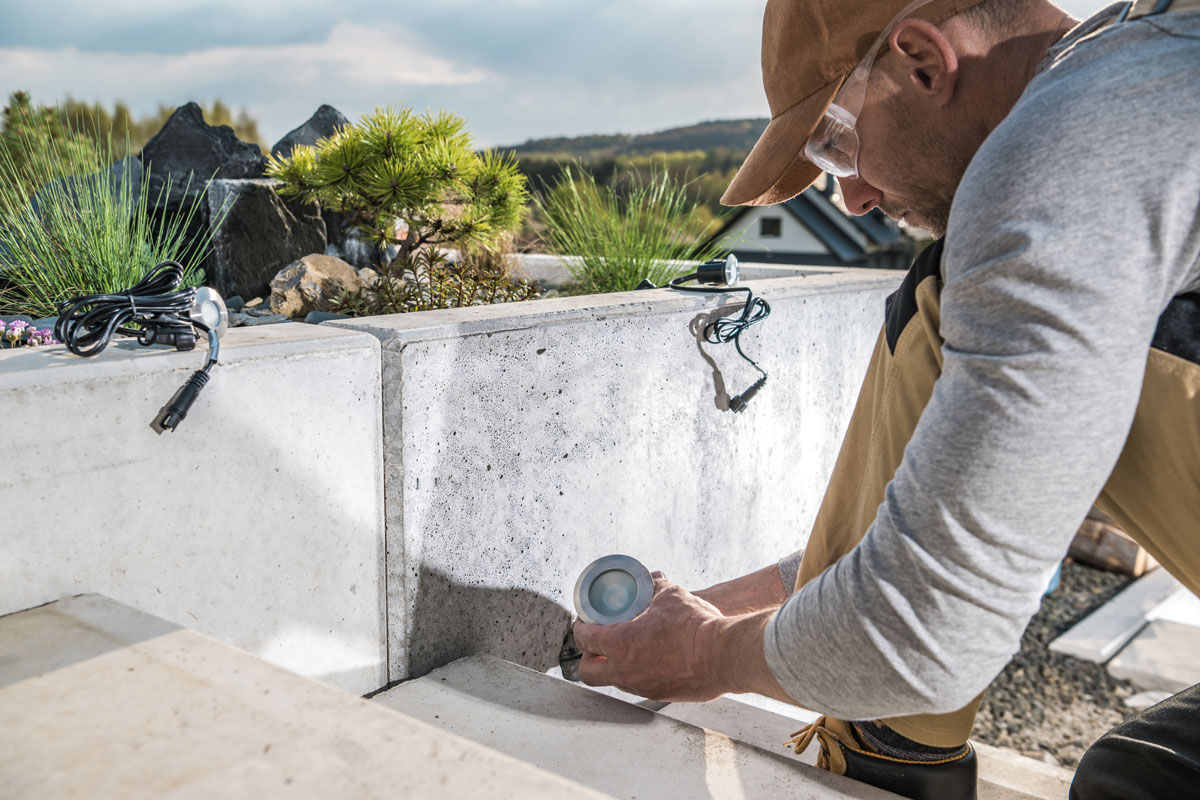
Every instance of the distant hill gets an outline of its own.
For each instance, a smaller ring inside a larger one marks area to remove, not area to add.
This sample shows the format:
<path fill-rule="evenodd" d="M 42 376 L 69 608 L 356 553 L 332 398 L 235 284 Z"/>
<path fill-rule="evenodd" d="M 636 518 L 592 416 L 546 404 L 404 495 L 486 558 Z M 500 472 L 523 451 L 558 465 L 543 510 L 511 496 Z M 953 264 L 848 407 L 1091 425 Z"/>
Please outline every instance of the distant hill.
<path fill-rule="evenodd" d="M 749 152 L 769 121 L 765 118 L 709 121 L 647 134 L 600 134 L 572 137 L 560 137 L 531 140 L 519 145 L 499 149 L 511 151 L 521 158 L 537 157 L 590 160 L 605 158 L 638 156 L 685 151 L 709 151 L 725 149 L 744 154 Z"/>

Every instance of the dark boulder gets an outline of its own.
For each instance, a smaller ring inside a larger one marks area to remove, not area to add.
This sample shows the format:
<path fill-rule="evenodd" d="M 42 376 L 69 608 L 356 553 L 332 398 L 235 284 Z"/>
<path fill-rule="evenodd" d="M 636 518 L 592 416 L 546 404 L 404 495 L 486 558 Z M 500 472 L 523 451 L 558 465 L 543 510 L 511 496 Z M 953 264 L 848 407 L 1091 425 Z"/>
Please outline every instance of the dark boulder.
<path fill-rule="evenodd" d="M 324 252 L 327 244 L 324 222 L 316 205 L 282 200 L 275 191 L 279 181 L 264 179 L 218 180 L 210 182 L 207 213 L 216 220 L 223 208 L 229 208 L 224 222 L 217 231 L 206 264 L 206 283 L 227 296 L 255 297 L 269 294 L 271 281 L 280 270 L 306 255 Z"/>
<path fill-rule="evenodd" d="M 204 121 L 201 108 L 195 103 L 187 103 L 175 111 L 156 135 L 147 142 L 139 156 L 142 165 L 147 168 L 151 202 L 156 204 L 161 190 L 170 180 L 170 190 L 165 203 L 169 210 L 178 210 L 185 200 L 199 192 L 209 178 L 232 179 L 258 178 L 262 176 L 266 161 L 257 145 L 239 140 L 230 126 L 211 126 Z"/>
<path fill-rule="evenodd" d="M 301 145 L 314 145 L 319 139 L 332 136 L 338 128 L 349 124 L 349 120 L 336 109 L 324 103 L 306 122 L 291 131 L 272 147 L 271 154 L 278 158 L 289 157 L 295 147 Z"/>

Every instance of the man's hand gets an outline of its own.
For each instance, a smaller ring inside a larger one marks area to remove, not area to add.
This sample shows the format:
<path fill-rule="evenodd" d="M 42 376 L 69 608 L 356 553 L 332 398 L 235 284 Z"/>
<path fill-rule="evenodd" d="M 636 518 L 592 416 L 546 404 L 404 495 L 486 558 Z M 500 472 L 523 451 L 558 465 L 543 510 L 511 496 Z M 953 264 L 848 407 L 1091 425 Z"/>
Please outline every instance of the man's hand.
<path fill-rule="evenodd" d="M 596 625 L 577 621 L 574 626 L 576 646 L 584 653 L 579 666 L 579 678 L 588 685 L 611 685 L 641 696 L 663 701 L 705 701 L 719 696 L 730 689 L 719 685 L 712 651 L 714 627 L 723 617 L 716 607 L 666 579 L 661 572 L 654 572 L 654 599 L 648 609 L 632 621 L 608 625 Z"/>
<path fill-rule="evenodd" d="M 725 616 L 711 603 L 668 581 L 660 572 L 654 572 L 655 595 L 649 608 L 632 621 L 605 626 L 576 622 L 574 628 L 576 646 L 584 653 L 579 666 L 579 678 L 588 685 L 611 685 L 637 695 L 666 702 L 704 702 L 728 692 L 758 692 L 791 703 L 767 665 L 763 651 L 763 631 L 775 608 L 736 616 Z"/>

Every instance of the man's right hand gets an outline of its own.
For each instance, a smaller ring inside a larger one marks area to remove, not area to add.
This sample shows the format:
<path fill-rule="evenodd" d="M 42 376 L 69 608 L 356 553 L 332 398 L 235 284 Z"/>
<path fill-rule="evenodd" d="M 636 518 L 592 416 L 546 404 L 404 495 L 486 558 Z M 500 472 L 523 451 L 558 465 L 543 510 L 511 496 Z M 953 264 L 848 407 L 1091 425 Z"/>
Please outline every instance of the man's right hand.
<path fill-rule="evenodd" d="M 784 586 L 778 564 L 773 564 L 760 570 L 738 578 L 714 585 L 706 589 L 693 593 L 698 597 L 712 604 L 725 616 L 737 616 L 780 606 L 788 597 L 790 593 Z"/>

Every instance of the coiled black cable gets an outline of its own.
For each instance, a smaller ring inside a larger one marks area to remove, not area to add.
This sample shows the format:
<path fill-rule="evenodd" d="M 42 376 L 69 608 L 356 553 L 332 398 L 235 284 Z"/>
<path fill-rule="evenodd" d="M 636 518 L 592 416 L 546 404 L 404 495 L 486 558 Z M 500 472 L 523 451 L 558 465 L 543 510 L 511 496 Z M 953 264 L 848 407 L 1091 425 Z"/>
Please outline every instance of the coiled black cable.
<path fill-rule="evenodd" d="M 185 351 L 195 349 L 195 329 L 203 330 L 208 340 L 208 360 L 203 368 L 196 371 L 161 410 L 151 425 L 158 432 L 173 430 L 183 419 L 199 392 L 209 380 L 211 369 L 218 363 L 219 336 L 200 319 L 190 315 L 196 296 L 196 289 L 179 289 L 185 274 L 183 266 L 174 261 L 165 261 L 153 267 L 135 286 L 122 292 L 75 297 L 57 304 L 58 318 L 54 329 L 55 337 L 77 356 L 94 357 L 106 348 L 114 335 L 135 336 L 141 345 L 166 344 Z"/>
<path fill-rule="evenodd" d="M 188 313 L 195 298 L 195 289 L 177 290 L 184 277 L 184 268 L 175 261 L 165 261 L 152 268 L 138 284 L 123 292 L 75 297 L 58 304 L 58 320 L 55 326 L 55 336 L 74 354 L 85 357 L 97 355 L 105 349 L 116 334 L 138 337 L 140 344 L 185 344 L 173 336 L 191 333 L 194 325 L 208 331 L 207 327 L 190 319 Z"/>
<path fill-rule="evenodd" d="M 692 274 L 669 281 L 668 286 L 674 290 L 707 294 L 745 292 L 746 298 L 740 315 L 736 317 L 720 317 L 707 324 L 703 332 L 705 341 L 712 344 L 734 343 L 737 353 L 760 373 L 761 377 L 744 392 L 729 399 L 729 406 L 732 411 L 740 413 L 749 401 L 766 383 L 768 374 L 758 363 L 745 354 L 741 347 L 740 336 L 749 328 L 764 321 L 770 314 L 771 310 L 768 302 L 762 298 L 755 298 L 750 287 L 732 287 L 682 286 L 683 282 L 694 279 L 696 275 Z"/>

